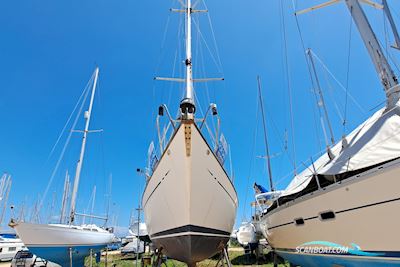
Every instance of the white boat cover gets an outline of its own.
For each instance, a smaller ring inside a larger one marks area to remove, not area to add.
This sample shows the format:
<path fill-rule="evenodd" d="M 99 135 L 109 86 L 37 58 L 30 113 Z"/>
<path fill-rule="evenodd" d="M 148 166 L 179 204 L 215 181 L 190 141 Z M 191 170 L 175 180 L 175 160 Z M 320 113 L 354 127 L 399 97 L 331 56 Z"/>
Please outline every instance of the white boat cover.
<path fill-rule="evenodd" d="M 346 138 L 348 145 L 342 149 L 342 140 L 330 149 L 335 157 L 331 161 L 326 152 L 314 163 L 314 167 L 312 165 L 296 176 L 287 187 L 281 196 L 297 193 L 306 188 L 312 178 L 314 168 L 318 174 L 329 175 L 339 174 L 347 172 L 361 169 L 400 157 L 400 106 L 399 101 L 395 107 L 388 111 L 384 108 L 378 111 L 347 136 Z"/>

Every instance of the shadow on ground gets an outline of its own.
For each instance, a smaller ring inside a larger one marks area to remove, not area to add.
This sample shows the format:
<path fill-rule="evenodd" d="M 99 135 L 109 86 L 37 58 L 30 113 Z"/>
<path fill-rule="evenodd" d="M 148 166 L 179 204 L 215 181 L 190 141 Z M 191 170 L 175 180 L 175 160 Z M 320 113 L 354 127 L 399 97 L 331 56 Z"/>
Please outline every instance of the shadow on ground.
<path fill-rule="evenodd" d="M 244 265 L 242 266 L 251 265 L 260 265 L 273 264 L 273 257 L 271 253 L 269 253 L 269 254 L 261 256 L 257 258 L 254 254 L 245 254 L 239 255 L 233 258 L 231 258 L 231 261 L 232 265 Z M 285 264 L 285 262 L 282 258 L 278 257 L 278 264 Z"/>

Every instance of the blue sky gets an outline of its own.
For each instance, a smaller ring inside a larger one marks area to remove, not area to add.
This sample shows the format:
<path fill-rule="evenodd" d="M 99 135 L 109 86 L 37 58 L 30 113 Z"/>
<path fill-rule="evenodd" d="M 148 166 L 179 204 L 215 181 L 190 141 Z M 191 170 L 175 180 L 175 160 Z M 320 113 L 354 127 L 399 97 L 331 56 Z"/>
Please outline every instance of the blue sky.
<path fill-rule="evenodd" d="M 136 167 L 145 167 L 148 144 L 156 138 L 155 115 L 159 104 L 167 103 L 174 114 L 182 92 L 182 87 L 153 81 L 154 75 L 171 76 L 174 64 L 178 64 L 176 76 L 182 71 L 183 50 L 179 53 L 177 40 L 180 15 L 169 13 L 169 8 L 178 6 L 176 1 L 91 1 L 0 1 L 0 120 L 2 127 L 0 134 L 0 170 L 11 173 L 14 180 L 9 202 L 19 207 L 24 203 L 27 208 L 32 208 L 39 194 L 43 193 L 55 163 L 56 156 L 45 162 L 52 147 L 96 65 L 100 67 L 99 92 L 94 109 L 92 129 L 104 128 L 104 134 L 90 134 L 78 205 L 82 208 L 86 207 L 94 183 L 98 186 L 96 212 L 103 213 L 109 173 L 113 175 L 112 197 L 114 214 L 119 225 L 128 225 L 131 209 L 137 206 L 139 195 L 143 189 L 144 180 L 136 174 Z M 222 130 L 231 146 L 235 175 L 235 184 L 239 195 L 238 224 L 241 219 L 253 193 L 250 187 L 254 180 L 268 186 L 264 162 L 255 156 L 265 154 L 258 109 L 256 76 L 261 74 L 268 123 L 271 151 L 279 155 L 272 160 L 274 179 L 278 181 L 277 188 L 284 188 L 291 179 L 285 176 L 293 170 L 287 155 L 293 156 L 287 82 L 285 72 L 281 10 L 280 1 L 261 1 L 219 0 L 207 2 L 226 82 L 208 84 L 209 101 L 217 103 L 222 121 Z M 285 23 L 290 78 L 293 100 L 295 153 L 297 166 L 317 153 L 324 144 L 320 126 L 314 123 L 315 103 L 290 0 L 281 2 Z M 300 16 L 299 20 L 306 47 L 311 47 L 341 83 L 346 83 L 350 19 L 345 3 Z M 347 133 L 374 112 L 373 108 L 384 100 L 384 95 L 370 60 L 353 24 L 349 76 L 349 91 L 363 109 L 349 99 Z M 198 38 L 198 31 L 194 29 L 194 61 L 195 75 L 217 77 L 221 74 L 207 48 L 217 57 L 207 15 L 197 20 L 207 45 Z M 336 110 L 343 112 L 345 94 L 317 63 L 336 139 L 342 135 L 341 121 Z M 64 172 L 67 167 L 73 173 L 78 154 L 80 138 L 77 133 L 44 204 L 48 206 L 54 191 L 60 203 Z M 381 40 L 385 44 L 382 13 L 369 7 L 365 8 Z M 204 108 L 208 105 L 207 88 L 202 85 L 197 87 L 200 105 Z M 400 4 L 393 0 L 388 0 L 394 12 L 394 19 L 400 26 Z M 320 1 L 300 1 L 298 9 L 308 7 Z M 282 150 L 286 128 L 288 133 L 288 152 Z M 399 51 L 390 50 L 393 57 L 399 63 Z M 249 215 L 251 209 L 247 207 L 245 214 Z"/>

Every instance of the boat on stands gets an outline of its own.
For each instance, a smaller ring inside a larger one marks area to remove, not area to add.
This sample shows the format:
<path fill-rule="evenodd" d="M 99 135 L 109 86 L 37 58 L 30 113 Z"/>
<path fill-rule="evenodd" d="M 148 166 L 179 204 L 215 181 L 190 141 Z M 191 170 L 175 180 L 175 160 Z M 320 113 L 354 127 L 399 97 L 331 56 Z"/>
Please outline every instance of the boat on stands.
<path fill-rule="evenodd" d="M 362 6 L 364 4 L 383 10 L 392 27 L 398 48 L 400 41 L 387 1 L 383 0 L 383 5 L 371 1 L 355 0 L 344 1 L 332 1 L 297 13 L 297 15 L 336 3 L 344 3 L 350 12 L 373 63 L 386 96 L 386 105 L 337 143 L 327 146 L 326 152 L 303 171 L 295 175 L 285 190 L 273 191 L 256 194 L 256 200 L 262 209 L 261 224 L 266 238 L 277 254 L 296 266 L 400 266 L 400 232 L 398 228 L 400 201 L 400 117 L 400 88 L 398 79 L 389 62 Z M 315 70 L 311 54 L 309 67 Z M 320 103 L 324 106 L 322 93 Z M 364 88 L 365 91 L 377 88 Z"/>
<path fill-rule="evenodd" d="M 194 83 L 212 81 L 217 79 L 194 79 L 192 73 L 193 69 L 192 52 L 192 14 L 206 12 L 206 10 L 196 10 L 192 5 L 191 0 L 187 0 L 180 9 L 172 10 L 185 15 L 185 29 L 186 57 L 184 61 L 187 76 L 183 78 L 155 78 L 161 80 L 183 82 L 185 86 L 185 96 L 181 101 L 177 119 L 172 118 L 165 105 L 160 106 L 158 119 L 166 113 L 170 121 L 169 128 L 174 129 L 169 139 L 164 136 L 158 131 L 160 143 L 159 157 L 154 151 L 154 143 L 150 145 L 148 156 L 149 160 L 148 177 L 142 200 L 148 234 L 155 247 L 163 254 L 169 257 L 186 263 L 191 266 L 218 253 L 223 253 L 231 234 L 234 225 L 238 203 L 237 195 L 232 181 L 224 167 L 224 162 L 229 147 L 218 129 L 213 143 L 208 142 L 202 131 L 206 128 L 207 114 L 212 113 L 213 117 L 218 117 L 218 112 L 215 104 L 210 104 L 204 118 L 196 118 L 197 106 L 195 102 Z M 162 140 L 167 140 L 165 147 Z"/>
<path fill-rule="evenodd" d="M 86 98 L 91 91 L 88 110 L 84 113 L 85 123 L 85 127 L 83 131 L 78 131 L 83 134 L 80 156 L 76 167 L 76 171 L 71 199 L 69 218 L 67 223 L 51 224 L 42 224 L 11 220 L 9 225 L 15 229 L 18 235 L 30 251 L 39 257 L 58 264 L 62 266 L 69 266 L 72 264 L 75 266 L 83 266 L 85 257 L 96 254 L 101 254 L 99 252 L 114 240 L 114 235 L 104 228 L 91 224 L 75 225 L 76 216 L 90 217 L 100 219 L 107 219 L 102 217 L 89 214 L 81 214 L 76 211 L 76 203 L 79 185 L 88 132 L 92 132 L 89 128 L 99 72 L 97 67 L 91 78 L 92 87 L 86 87 L 84 94 L 86 96 L 82 102 L 82 107 L 84 106 Z M 66 196 L 64 191 L 61 220 L 62 220 L 65 208 L 64 204 Z"/>

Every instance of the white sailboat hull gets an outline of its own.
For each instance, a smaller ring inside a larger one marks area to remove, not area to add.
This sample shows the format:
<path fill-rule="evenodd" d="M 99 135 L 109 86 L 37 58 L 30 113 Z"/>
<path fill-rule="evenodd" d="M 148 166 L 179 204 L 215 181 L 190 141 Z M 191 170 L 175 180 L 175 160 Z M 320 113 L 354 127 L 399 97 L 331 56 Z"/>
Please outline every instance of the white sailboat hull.
<path fill-rule="evenodd" d="M 172 138 L 145 189 L 142 200 L 147 228 L 151 240 L 166 256 L 191 264 L 210 257 L 222 250 L 228 241 L 234 225 L 237 206 L 237 194 L 231 181 L 197 128 L 193 123 L 182 123 Z"/>
<path fill-rule="evenodd" d="M 399 227 L 400 215 L 400 161 L 396 160 L 352 177 L 289 202 L 269 212 L 262 217 L 262 226 L 263 232 L 269 243 L 275 250 L 279 254 L 294 264 L 304 266 L 356 266 L 379 266 L 400 265 L 400 231 Z M 298 247 L 325 247 L 327 241 L 331 247 L 335 244 L 350 248 L 349 253 L 304 252 Z M 336 216 L 332 219 L 322 219 L 320 214 L 333 211 Z M 304 224 L 295 223 L 295 219 L 304 219 Z M 313 244 L 303 245 L 308 242 L 317 242 Z"/>
<path fill-rule="evenodd" d="M 70 262 L 70 254 L 71 252 L 73 262 L 82 262 L 85 257 L 89 255 L 91 249 L 93 254 L 104 248 L 105 246 L 113 241 L 113 234 L 93 226 L 92 231 L 90 226 L 86 227 L 64 225 L 60 224 L 37 224 L 21 222 L 14 226 L 14 227 L 18 235 L 31 252 L 42 258 L 62 265 Z"/>

